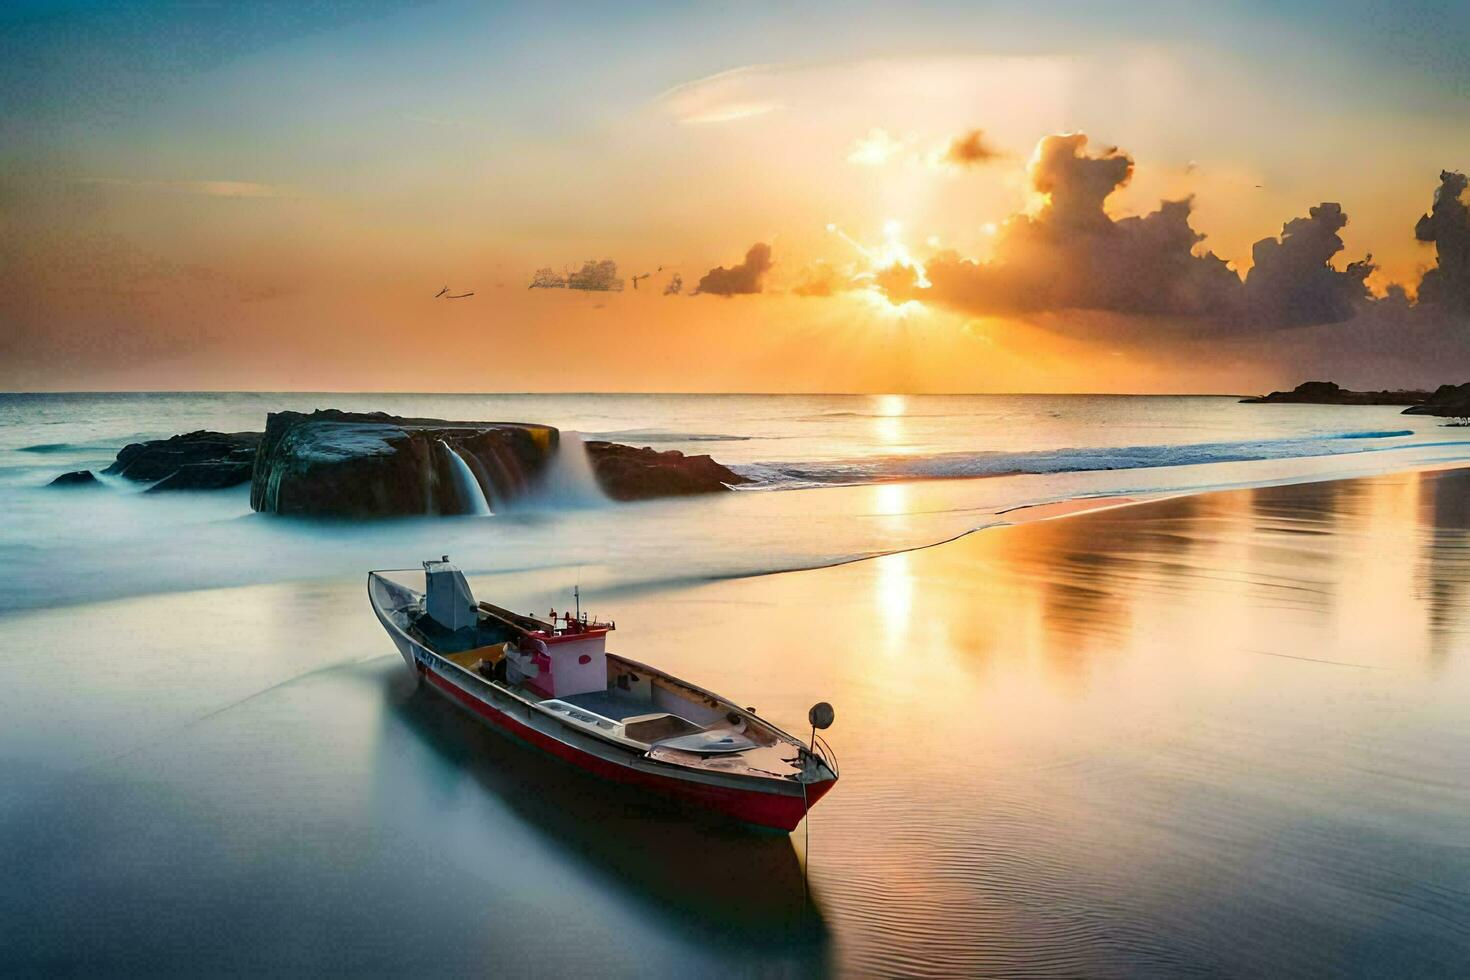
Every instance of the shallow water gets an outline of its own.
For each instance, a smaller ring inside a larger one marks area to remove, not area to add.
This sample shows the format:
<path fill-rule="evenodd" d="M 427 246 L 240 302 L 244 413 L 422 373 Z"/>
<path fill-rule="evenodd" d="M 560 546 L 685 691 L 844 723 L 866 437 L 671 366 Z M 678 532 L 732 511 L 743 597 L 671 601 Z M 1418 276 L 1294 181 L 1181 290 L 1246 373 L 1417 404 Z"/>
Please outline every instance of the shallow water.
<path fill-rule="evenodd" d="M 561 770 L 485 731 L 412 683 L 367 610 L 361 581 L 252 586 L 12 613 L 0 621 L 3 769 L 0 850 L 9 881 L 0 911 L 6 957 L 17 966 L 159 970 L 573 971 L 615 975 L 730 973 L 1403 975 L 1452 972 L 1470 956 L 1470 863 L 1463 816 L 1470 804 L 1470 477 L 1458 473 L 1401 475 L 1187 497 L 981 532 L 949 545 L 835 568 L 613 596 L 617 650 L 661 663 L 796 728 L 811 700 L 832 699 L 843 778 L 812 818 L 809 903 L 800 876 L 803 837 L 754 837 L 706 825 Z M 476 590 L 531 609 L 555 597 L 556 576 L 476 576 Z"/>
<path fill-rule="evenodd" d="M 1025 500 L 1296 480 L 1452 450 L 1424 447 L 1349 455 L 724 495 L 704 500 L 342 527 L 250 517 L 231 493 L 146 497 L 120 488 L 57 498 L 7 469 L 5 492 L 22 514 L 5 536 L 7 605 L 0 618 L 0 866 L 12 886 L 0 891 L 0 957 L 10 969 L 561 974 L 1413 975 L 1454 973 L 1470 956 L 1470 667 L 1470 478 L 1463 471 L 1395 474 L 1187 496 L 1042 521 L 1060 510 L 998 512 Z M 562 604 L 575 578 L 619 627 L 610 646 L 734 697 L 795 732 L 813 700 L 833 701 L 842 780 L 810 820 L 810 893 L 803 882 L 804 836 L 754 836 L 711 825 L 560 769 L 486 731 L 414 684 L 366 606 L 364 568 L 413 561 L 460 550 L 480 596 L 527 610 Z M 718 579 L 710 576 L 921 545 L 981 524 L 1009 521 L 946 545 L 811 571 Z M 1421 445 L 1443 432 L 1411 419 Z M 1381 409 L 1353 425 L 1384 432 Z M 1252 409 L 1215 400 L 1205 414 Z"/>

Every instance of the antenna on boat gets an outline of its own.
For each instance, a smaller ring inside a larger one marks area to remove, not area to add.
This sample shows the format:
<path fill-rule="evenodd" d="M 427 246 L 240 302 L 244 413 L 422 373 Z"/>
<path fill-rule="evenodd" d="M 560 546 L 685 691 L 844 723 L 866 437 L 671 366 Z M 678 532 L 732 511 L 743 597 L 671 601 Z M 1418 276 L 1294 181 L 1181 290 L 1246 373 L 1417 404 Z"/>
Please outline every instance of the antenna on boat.
<path fill-rule="evenodd" d="M 581 620 L 580 605 L 580 599 L 579 584 L 574 585 L 574 597 L 576 608 L 576 619 Z"/>
<path fill-rule="evenodd" d="M 807 754 L 814 758 L 823 758 L 817 754 L 817 730 L 827 730 L 835 720 L 835 712 L 831 704 L 824 701 L 813 705 L 809 710 L 808 719 L 812 727 Z M 809 803 L 807 797 L 807 783 L 802 779 L 803 820 L 805 840 L 802 866 L 804 896 L 809 897 L 808 881 L 810 858 L 810 832 Z"/>

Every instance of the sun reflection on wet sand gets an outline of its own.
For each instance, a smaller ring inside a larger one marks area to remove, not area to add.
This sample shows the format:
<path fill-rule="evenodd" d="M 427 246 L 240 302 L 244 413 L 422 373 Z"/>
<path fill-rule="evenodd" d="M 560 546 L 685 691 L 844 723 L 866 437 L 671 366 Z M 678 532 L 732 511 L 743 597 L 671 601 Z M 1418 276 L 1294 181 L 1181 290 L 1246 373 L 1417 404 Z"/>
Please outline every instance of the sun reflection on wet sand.
<path fill-rule="evenodd" d="M 836 932 L 839 962 L 861 972 L 1013 973 L 1032 968 L 1093 975 L 1205 968 L 1226 972 L 1372 970 L 1375 955 L 1442 968 L 1470 952 L 1466 937 L 1435 928 L 1422 914 L 1464 915 L 1465 900 L 1426 882 L 1426 869 L 1454 889 L 1470 884 L 1456 823 L 1470 801 L 1469 672 L 1447 652 L 1465 649 L 1467 531 L 1425 523 L 1470 494 L 1466 473 L 1405 475 L 1184 497 L 980 532 L 955 543 L 833 569 L 711 585 L 694 591 L 707 606 L 691 647 L 670 639 L 659 651 L 722 690 L 778 676 L 781 695 L 763 698 L 768 716 L 795 725 L 809 699 L 834 701 L 844 781 L 816 813 L 811 875 Z M 781 641 L 729 662 L 695 655 L 738 622 Z M 654 625 L 655 607 L 627 613 L 640 636 Z M 1380 954 L 1361 952 L 1365 921 Z"/>

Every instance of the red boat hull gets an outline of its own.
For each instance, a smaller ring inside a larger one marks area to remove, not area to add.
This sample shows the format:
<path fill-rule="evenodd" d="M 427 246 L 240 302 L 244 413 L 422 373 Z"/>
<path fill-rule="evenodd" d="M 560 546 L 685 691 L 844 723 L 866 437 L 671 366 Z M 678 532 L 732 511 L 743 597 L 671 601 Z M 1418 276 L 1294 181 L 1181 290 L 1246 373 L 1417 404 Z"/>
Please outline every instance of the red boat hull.
<path fill-rule="evenodd" d="M 481 719 L 508 734 L 559 758 L 580 769 L 606 780 L 631 786 L 748 824 L 789 832 L 797 826 L 806 813 L 835 783 L 835 779 L 808 784 L 805 797 L 710 785 L 633 769 L 591 754 L 523 724 L 429 670 L 422 674 L 432 686 Z"/>

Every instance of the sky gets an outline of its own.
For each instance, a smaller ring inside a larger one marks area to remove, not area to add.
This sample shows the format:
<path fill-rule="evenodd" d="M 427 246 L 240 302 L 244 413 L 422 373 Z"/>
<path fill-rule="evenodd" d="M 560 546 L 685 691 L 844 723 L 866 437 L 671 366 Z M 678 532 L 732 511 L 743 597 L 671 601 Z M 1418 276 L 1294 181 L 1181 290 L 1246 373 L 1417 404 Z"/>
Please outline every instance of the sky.
<path fill-rule="evenodd" d="M 20 3 L 0 7 L 0 389 L 547 391 L 1254 392 L 1324 377 L 1362 388 L 1470 381 L 1470 220 L 1455 173 L 1470 167 L 1470 10 L 1458 4 L 1376 3 L 551 4 L 377 3 Z"/>

